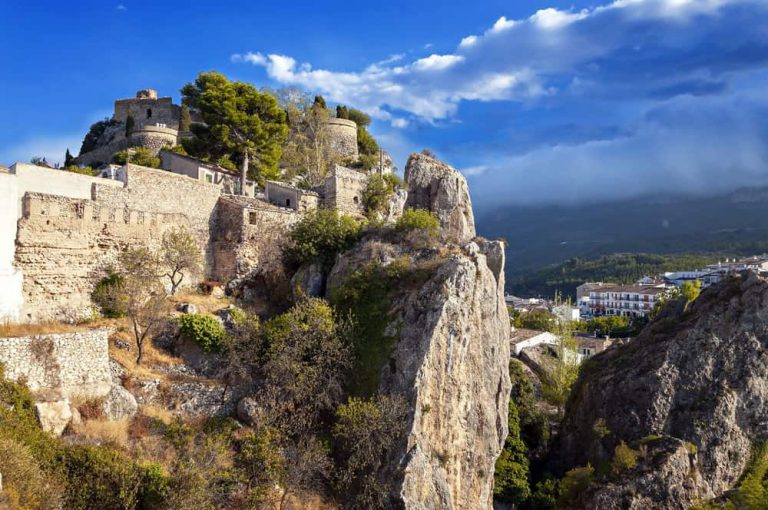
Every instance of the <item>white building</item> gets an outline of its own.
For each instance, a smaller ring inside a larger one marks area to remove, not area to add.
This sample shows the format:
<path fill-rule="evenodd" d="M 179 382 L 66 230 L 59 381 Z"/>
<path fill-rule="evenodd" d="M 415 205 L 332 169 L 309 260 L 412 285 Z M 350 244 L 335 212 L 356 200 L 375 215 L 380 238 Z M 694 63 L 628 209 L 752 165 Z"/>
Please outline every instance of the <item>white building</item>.
<path fill-rule="evenodd" d="M 613 285 L 607 284 L 590 291 L 588 306 L 591 315 L 614 315 L 634 318 L 647 316 L 668 289 L 662 285 Z"/>
<path fill-rule="evenodd" d="M 555 346 L 559 344 L 559 338 L 555 335 L 549 332 L 539 331 L 519 328 L 512 331 L 510 337 L 510 345 L 513 356 L 519 356 L 523 349 L 532 347 L 543 344 Z"/>

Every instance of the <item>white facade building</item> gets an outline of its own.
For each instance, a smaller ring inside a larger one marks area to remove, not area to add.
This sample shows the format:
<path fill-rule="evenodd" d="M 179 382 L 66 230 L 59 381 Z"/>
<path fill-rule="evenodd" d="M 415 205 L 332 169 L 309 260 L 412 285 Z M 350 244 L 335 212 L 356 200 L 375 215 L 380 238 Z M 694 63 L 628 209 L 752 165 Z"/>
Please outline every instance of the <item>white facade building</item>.
<path fill-rule="evenodd" d="M 614 315 L 634 318 L 645 317 L 653 309 L 655 305 L 667 291 L 666 287 L 662 285 L 657 286 L 633 285 L 605 285 L 590 291 L 589 300 L 590 315 Z"/>

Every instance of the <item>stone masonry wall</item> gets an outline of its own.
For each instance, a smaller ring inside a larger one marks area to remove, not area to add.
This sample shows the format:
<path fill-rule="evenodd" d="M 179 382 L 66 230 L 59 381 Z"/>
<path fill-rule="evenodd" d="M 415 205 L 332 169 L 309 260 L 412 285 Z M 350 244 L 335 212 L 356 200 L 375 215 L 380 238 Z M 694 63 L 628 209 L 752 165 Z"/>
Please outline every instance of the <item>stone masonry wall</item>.
<path fill-rule="evenodd" d="M 343 158 L 347 158 L 358 159 L 357 131 L 357 124 L 353 121 L 345 119 L 330 118 L 326 123 L 332 149 Z"/>
<path fill-rule="evenodd" d="M 109 366 L 108 349 L 109 329 L 96 329 L 80 332 L 7 338 L 0 338 L 0 361 L 5 367 L 5 378 L 17 381 L 24 379 L 31 390 L 51 398 L 69 398 L 74 396 L 91 397 L 105 396 L 110 390 L 112 384 Z"/>
<path fill-rule="evenodd" d="M 155 248 L 169 228 L 186 228 L 192 232 L 204 252 L 208 267 L 212 267 L 212 256 L 209 249 L 210 230 L 220 192 L 218 187 L 166 172 L 128 165 L 126 188 L 94 184 L 93 200 L 73 199 L 50 195 L 27 193 L 24 200 L 22 217 L 18 224 L 15 264 L 24 274 L 22 320 L 30 321 L 49 320 L 74 320 L 90 314 L 90 295 L 95 284 L 116 264 L 118 255 L 125 248 L 146 245 Z M 190 275 L 185 283 L 189 284 L 199 280 L 205 275 Z"/>
<path fill-rule="evenodd" d="M 325 197 L 324 204 L 326 208 L 335 209 L 342 213 L 357 215 L 362 215 L 364 211 L 363 200 L 363 193 L 366 187 L 368 180 L 367 175 L 361 172 L 340 166 L 336 165 L 327 179 L 325 185 Z"/>

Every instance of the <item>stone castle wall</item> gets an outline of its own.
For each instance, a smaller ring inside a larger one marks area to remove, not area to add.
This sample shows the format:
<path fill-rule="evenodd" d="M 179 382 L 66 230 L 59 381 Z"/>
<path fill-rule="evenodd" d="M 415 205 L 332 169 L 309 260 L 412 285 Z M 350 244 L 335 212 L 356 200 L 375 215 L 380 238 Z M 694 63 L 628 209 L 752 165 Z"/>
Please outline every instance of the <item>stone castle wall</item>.
<path fill-rule="evenodd" d="M 107 144 L 91 151 L 80 155 L 76 158 L 78 164 L 93 166 L 103 163 L 110 163 L 114 154 L 132 147 L 144 147 L 148 149 L 156 156 L 163 147 L 168 145 L 173 146 L 178 144 L 179 138 L 179 134 L 176 129 L 168 128 L 164 128 L 157 126 L 146 126 L 133 132 L 130 138 L 119 137 Z"/>
<path fill-rule="evenodd" d="M 361 172 L 336 165 L 327 179 L 325 185 L 325 194 L 324 205 L 328 208 L 336 209 L 340 212 L 355 215 L 362 215 L 364 211 L 363 200 L 363 193 L 366 187 L 368 180 L 367 175 Z"/>
<path fill-rule="evenodd" d="M 326 122 L 332 149 L 343 158 L 347 158 L 358 159 L 357 131 L 357 124 L 353 121 L 345 119 L 331 118 Z"/>
<path fill-rule="evenodd" d="M 90 314 L 92 287 L 116 264 L 119 253 L 128 247 L 145 246 L 156 247 L 170 228 L 186 228 L 193 234 L 204 253 L 208 267 L 213 267 L 214 261 L 209 248 L 211 226 L 220 192 L 219 188 L 186 177 L 128 164 L 125 188 L 107 184 L 94 184 L 92 199 L 75 199 L 53 195 L 26 193 L 23 203 L 23 213 L 17 227 L 15 265 L 24 275 L 22 320 L 30 321 L 49 320 L 74 320 Z M 190 275 L 184 283 L 190 284 L 206 275 Z"/>
<path fill-rule="evenodd" d="M 261 201 L 237 197 L 221 198 L 219 205 L 215 232 L 212 242 L 212 250 L 214 261 L 214 279 L 224 282 L 243 277 L 253 273 L 266 273 L 278 268 L 282 263 L 282 249 L 287 239 L 291 226 L 301 217 L 294 209 L 272 206 Z"/>
<path fill-rule="evenodd" d="M 110 390 L 112 384 L 108 356 L 108 343 L 109 329 L 97 329 L 80 332 L 6 338 L 0 338 L 0 362 L 5 366 L 5 378 L 18 381 L 23 379 L 33 392 L 55 394 L 50 396 L 56 398 L 70 398 L 76 396 L 89 398 L 105 396 Z"/>
<path fill-rule="evenodd" d="M 153 125 L 159 123 L 166 124 L 168 128 L 178 129 L 181 110 L 180 106 L 172 104 L 172 97 L 163 97 L 161 98 L 133 98 L 116 100 L 114 104 L 114 112 L 113 119 L 125 123 L 129 113 L 134 119 L 135 125 L 137 129 L 147 125 Z"/>

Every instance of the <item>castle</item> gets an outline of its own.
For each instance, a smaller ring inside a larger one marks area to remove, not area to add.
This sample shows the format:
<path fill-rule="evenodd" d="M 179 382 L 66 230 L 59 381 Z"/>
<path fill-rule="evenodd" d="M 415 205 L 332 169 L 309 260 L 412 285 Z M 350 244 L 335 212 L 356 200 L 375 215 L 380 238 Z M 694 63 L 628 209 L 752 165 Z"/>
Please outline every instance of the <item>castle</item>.
<path fill-rule="evenodd" d="M 131 147 L 146 147 L 156 156 L 164 146 L 177 146 L 183 137 L 192 136 L 189 132 L 181 131 L 181 106 L 173 104 L 171 97 L 159 97 L 154 89 L 144 89 L 137 91 L 135 98 L 115 99 L 113 116 L 107 123 L 90 150 L 78 155 L 76 162 L 81 165 L 97 167 L 112 160 L 113 154 Z M 351 120 L 332 118 L 326 122 L 332 148 L 343 158 L 358 159 L 357 137 L 357 124 Z M 190 111 L 190 122 L 202 122 L 195 111 Z M 130 117 L 134 127 L 130 132 L 126 129 Z"/>
<path fill-rule="evenodd" d="M 178 142 L 179 107 L 168 98 L 158 98 L 154 90 L 140 91 L 135 99 L 116 100 L 111 140 L 78 158 L 81 162 L 110 160 L 113 152 L 135 143 L 159 152 L 163 161 L 163 171 L 131 164 L 107 167 L 96 177 L 21 163 L 0 170 L 0 289 L 0 320 L 31 322 L 46 320 L 76 321 L 91 314 L 91 293 L 95 284 L 116 265 L 118 253 L 127 247 L 139 245 L 157 246 L 167 229 L 187 228 L 195 237 L 204 254 L 206 273 L 192 276 L 191 281 L 211 280 L 225 282 L 270 270 L 281 259 L 276 255 L 292 226 L 303 213 L 322 207 L 358 216 L 364 214 L 363 195 L 369 177 L 366 173 L 335 165 L 320 188 L 309 191 L 282 182 L 268 181 L 263 190 L 252 183 L 242 194 L 237 187 L 237 174 L 181 154 L 161 150 L 164 145 Z M 336 149 L 344 154 L 357 154 L 355 122 L 333 118 L 329 126 Z M 124 125 L 129 114 L 136 119 L 133 135 L 126 139 Z"/>

